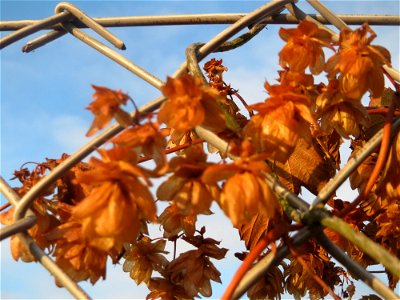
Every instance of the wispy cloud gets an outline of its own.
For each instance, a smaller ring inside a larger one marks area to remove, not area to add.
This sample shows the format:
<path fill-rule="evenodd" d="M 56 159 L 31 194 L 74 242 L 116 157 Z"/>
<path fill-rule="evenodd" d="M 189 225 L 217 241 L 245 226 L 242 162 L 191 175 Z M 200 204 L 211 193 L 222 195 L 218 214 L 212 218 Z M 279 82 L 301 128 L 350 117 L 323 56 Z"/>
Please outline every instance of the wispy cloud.
<path fill-rule="evenodd" d="M 51 136 L 54 141 L 61 149 L 65 149 L 65 152 L 68 153 L 74 152 L 90 140 L 85 136 L 88 128 L 87 122 L 78 116 L 64 115 L 60 115 L 53 119 L 50 123 L 51 132 Z"/>

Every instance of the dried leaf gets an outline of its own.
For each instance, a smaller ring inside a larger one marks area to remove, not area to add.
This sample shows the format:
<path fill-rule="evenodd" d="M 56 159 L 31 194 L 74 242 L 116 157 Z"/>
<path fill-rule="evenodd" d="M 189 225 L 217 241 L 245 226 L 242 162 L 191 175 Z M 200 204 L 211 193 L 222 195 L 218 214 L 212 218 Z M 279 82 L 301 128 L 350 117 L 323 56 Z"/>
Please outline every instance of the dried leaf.
<path fill-rule="evenodd" d="M 383 93 L 381 97 L 373 98 L 371 95 L 369 106 L 378 106 L 376 107 L 385 106 L 389 106 L 393 100 L 393 98 L 395 94 L 395 92 L 390 88 L 385 87 Z"/>
<path fill-rule="evenodd" d="M 340 136 L 336 131 L 332 131 L 331 133 L 326 135 L 320 136 L 317 139 L 317 143 L 318 141 L 319 145 L 327 158 L 330 158 L 334 163 L 336 167 L 336 169 L 340 169 L 340 154 L 339 150 L 342 143 L 343 143 L 343 139 Z"/>
<path fill-rule="evenodd" d="M 268 227 L 269 221 L 270 219 L 262 214 L 258 213 L 248 222 L 244 223 L 239 226 L 239 232 L 241 240 L 245 241 L 246 248 L 249 250 L 253 249 L 254 247 L 260 240 L 265 233 Z"/>
<path fill-rule="evenodd" d="M 293 153 L 285 163 L 281 163 L 275 160 L 273 169 L 283 184 L 284 184 L 295 193 L 299 193 L 301 185 L 305 187 L 311 192 L 316 195 L 335 173 L 335 167 L 333 163 L 325 158 L 322 149 L 314 139 L 312 144 L 310 145 L 302 139 L 299 139 Z"/>

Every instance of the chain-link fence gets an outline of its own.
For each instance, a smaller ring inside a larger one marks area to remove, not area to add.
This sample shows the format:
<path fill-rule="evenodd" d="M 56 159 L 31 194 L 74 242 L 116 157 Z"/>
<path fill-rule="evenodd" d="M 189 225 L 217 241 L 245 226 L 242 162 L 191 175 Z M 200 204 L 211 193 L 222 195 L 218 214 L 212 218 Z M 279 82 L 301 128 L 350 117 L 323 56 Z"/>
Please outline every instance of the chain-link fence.
<path fill-rule="evenodd" d="M 188 68 L 193 74 L 199 71 L 198 63 L 213 52 L 233 50 L 246 43 L 268 24 L 295 24 L 304 19 L 311 21 L 322 27 L 326 24 L 333 24 L 339 31 L 349 26 L 366 22 L 372 25 L 400 25 L 400 16 L 356 15 L 337 15 L 328 9 L 319 1 L 307 1 L 320 13 L 314 15 L 306 14 L 290 0 L 281 0 L 270 2 L 247 14 L 217 14 L 142 16 L 98 18 L 91 18 L 74 5 L 64 2 L 57 5 L 54 15 L 42 20 L 12 21 L 1 21 L 0 26 L 1 31 L 15 31 L 0 40 L 0 49 L 41 30 L 51 31 L 27 43 L 21 51 L 29 52 L 39 48 L 67 34 L 71 35 L 103 54 L 159 90 L 164 85 L 163 81 L 140 67 L 118 52 L 99 41 L 81 28 L 90 28 L 118 49 L 125 49 L 125 43 L 105 28 L 107 27 L 152 26 L 202 24 L 231 24 L 207 43 L 191 45 L 187 48 L 187 60 L 174 72 L 173 77 L 180 77 Z M 338 188 L 350 175 L 381 143 L 385 129 L 380 129 L 321 190 L 311 205 L 284 187 L 276 178 L 269 174 L 264 174 L 269 187 L 278 195 L 286 200 L 298 217 L 303 221 L 309 221 L 309 225 L 298 231 L 290 240 L 293 245 L 301 244 L 312 238 L 325 249 L 352 274 L 363 281 L 384 298 L 391 299 L 399 297 L 388 287 L 352 259 L 326 236 L 320 228 L 326 227 L 331 228 L 333 223 L 340 224 L 342 234 L 371 257 L 374 258 L 395 276 L 399 277 L 400 261 L 379 245 L 371 241 L 359 232 L 349 232 L 348 225 L 340 219 L 325 212 L 323 208 L 327 201 Z M 14 223 L 1 229 L 1 239 L 17 234 L 19 239 L 27 246 L 33 256 L 76 298 L 90 298 L 87 294 L 56 265 L 53 261 L 37 244 L 26 231 L 36 223 L 36 217 L 29 208 L 34 200 L 48 189 L 59 178 L 67 171 L 124 129 L 121 125 L 115 124 L 96 137 L 61 163 L 27 192 L 21 199 L 2 177 L 0 187 L 2 193 L 15 208 Z M 268 254 L 246 273 L 235 290 L 233 297 L 237 298 L 244 294 L 249 288 L 273 266 L 289 255 L 290 249 L 285 245 L 281 245 L 277 250 Z M 222 152 L 228 148 L 227 142 L 206 129 L 199 127 L 196 130 L 197 135 Z M 162 96 L 137 109 L 132 115 L 145 114 L 157 110 L 166 99 Z M 400 75 L 398 71 L 385 65 L 384 69 L 395 81 L 400 82 Z M 400 120 L 397 116 L 391 125 L 392 134 L 398 131 Z M 248 26 L 248 32 L 235 39 L 230 39 Z M 332 29 L 325 27 L 338 40 L 338 34 Z"/>

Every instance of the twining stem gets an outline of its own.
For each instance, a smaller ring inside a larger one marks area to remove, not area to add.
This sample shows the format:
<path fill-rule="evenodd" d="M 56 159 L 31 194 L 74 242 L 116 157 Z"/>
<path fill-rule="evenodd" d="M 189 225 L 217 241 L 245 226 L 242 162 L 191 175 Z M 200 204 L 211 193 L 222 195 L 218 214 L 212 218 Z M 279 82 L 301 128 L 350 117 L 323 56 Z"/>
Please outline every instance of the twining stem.
<path fill-rule="evenodd" d="M 179 145 L 176 146 L 165 150 L 165 154 L 170 154 L 187 148 L 191 146 L 196 144 L 203 143 L 205 140 L 202 138 L 198 138 L 189 142 Z M 154 158 L 152 157 L 141 157 L 138 159 L 138 163 L 140 163 L 151 160 Z"/>
<path fill-rule="evenodd" d="M 276 227 L 269 231 L 256 245 L 250 252 L 246 257 L 234 275 L 221 298 L 223 300 L 231 300 L 236 288 L 239 284 L 242 279 L 247 272 L 252 266 L 255 261 L 259 256 L 267 247 L 270 244 L 279 239 L 285 235 L 290 231 L 297 230 L 304 226 L 301 224 L 295 224 L 285 228 L 280 227 Z"/>
<path fill-rule="evenodd" d="M 263 238 L 262 238 L 250 252 L 246 257 L 234 275 L 221 298 L 223 300 L 228 300 L 232 299 L 232 296 L 236 288 L 244 276 L 251 267 L 255 261 L 262 252 L 271 242 L 276 240 L 268 238 L 268 234 Z"/>
<path fill-rule="evenodd" d="M 251 118 L 254 114 L 253 110 L 251 109 L 247 103 L 243 98 L 237 91 L 233 91 L 232 94 L 233 95 L 237 97 L 241 102 L 245 108 L 249 113 L 249 114 Z"/>
<path fill-rule="evenodd" d="M 391 135 L 393 114 L 395 105 L 395 101 L 392 101 L 387 114 L 384 126 L 382 141 L 378 156 L 377 161 L 365 187 L 362 191 L 351 204 L 346 207 L 337 214 L 338 217 L 342 217 L 346 215 L 354 209 L 360 204 L 371 191 L 378 178 L 381 171 L 386 163 L 386 160 L 389 152 Z"/>
<path fill-rule="evenodd" d="M 6 203 L 0 206 L 0 212 L 11 206 L 11 203 L 10 202 L 6 202 Z"/>
<path fill-rule="evenodd" d="M 385 115 L 387 114 L 389 109 L 388 107 L 384 107 L 370 108 L 367 107 L 367 113 L 370 115 Z M 393 113 L 394 116 L 396 117 L 400 116 L 400 112 L 399 110 L 395 110 Z"/>

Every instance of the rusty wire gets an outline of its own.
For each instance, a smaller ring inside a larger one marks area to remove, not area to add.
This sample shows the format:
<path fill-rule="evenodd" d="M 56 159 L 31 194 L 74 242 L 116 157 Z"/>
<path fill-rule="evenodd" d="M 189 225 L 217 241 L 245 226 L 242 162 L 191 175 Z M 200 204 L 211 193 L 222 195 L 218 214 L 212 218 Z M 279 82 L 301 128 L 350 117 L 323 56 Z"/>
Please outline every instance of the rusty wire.
<path fill-rule="evenodd" d="M 35 32 L 45 29 L 53 30 L 23 46 L 23 51 L 27 52 L 42 46 L 68 32 L 85 43 L 116 62 L 158 89 L 165 83 L 130 61 L 125 57 L 83 32 L 80 28 L 89 27 L 119 49 L 125 49 L 124 43 L 103 27 L 133 26 L 185 25 L 192 24 L 232 24 L 208 42 L 197 46 L 172 76 L 178 77 L 188 68 L 192 68 L 209 54 L 224 45 L 232 37 L 246 27 L 261 24 L 282 24 L 297 23 L 300 19 L 307 18 L 320 25 L 331 24 L 340 29 L 352 24 L 367 22 L 378 25 L 400 25 L 400 16 L 336 15 L 318 1 L 308 1 L 321 15 L 304 14 L 291 0 L 277 0 L 266 4 L 247 14 L 208 14 L 186 15 L 119 17 L 109 18 L 90 18 L 74 5 L 64 2 L 57 4 L 54 15 L 42 20 L 8 21 L 0 22 L 0 31 L 17 30 L 0 39 L 0 49 Z M 0 192 L 15 206 L 14 224 L 2 229 L 1 239 L 17 233 L 22 242 L 26 244 L 34 256 L 76 298 L 90 298 L 84 291 L 63 272 L 39 247 L 32 239 L 26 230 L 35 223 L 33 214 L 29 209 L 32 202 L 69 169 L 122 130 L 122 126 L 114 124 L 77 151 L 55 168 L 37 184 L 21 199 L 16 194 L 1 177 L 0 180 Z M 330 196 L 350 174 L 382 141 L 382 131 L 379 131 L 364 147 L 362 151 L 350 160 L 346 165 L 320 192 L 311 206 L 284 187 L 272 176 L 266 173 L 266 181 L 273 191 L 288 202 L 298 214 L 305 215 L 315 212 L 317 206 L 323 205 Z M 293 244 L 300 244 L 312 237 L 350 271 L 385 298 L 398 297 L 394 292 L 351 259 L 322 233 L 321 228 L 306 227 L 293 237 Z M 249 288 L 275 263 L 279 262 L 289 254 L 288 248 L 282 245 L 277 253 L 267 256 L 247 273 L 235 291 L 234 298 L 238 298 Z M 197 127 L 195 132 L 209 143 L 222 151 L 226 151 L 227 143 L 211 132 L 201 127 Z M 146 104 L 132 114 L 133 117 L 138 113 L 155 111 L 166 98 L 162 96 Z M 399 71 L 386 67 L 395 80 L 400 81 Z M 400 127 L 400 118 L 392 123 L 393 133 Z M 291 14 L 280 14 L 285 7 Z M 195 63 L 189 62 L 191 55 Z M 400 263 L 395 258 L 394 264 Z M 233 40 L 234 46 L 237 41 Z"/>

